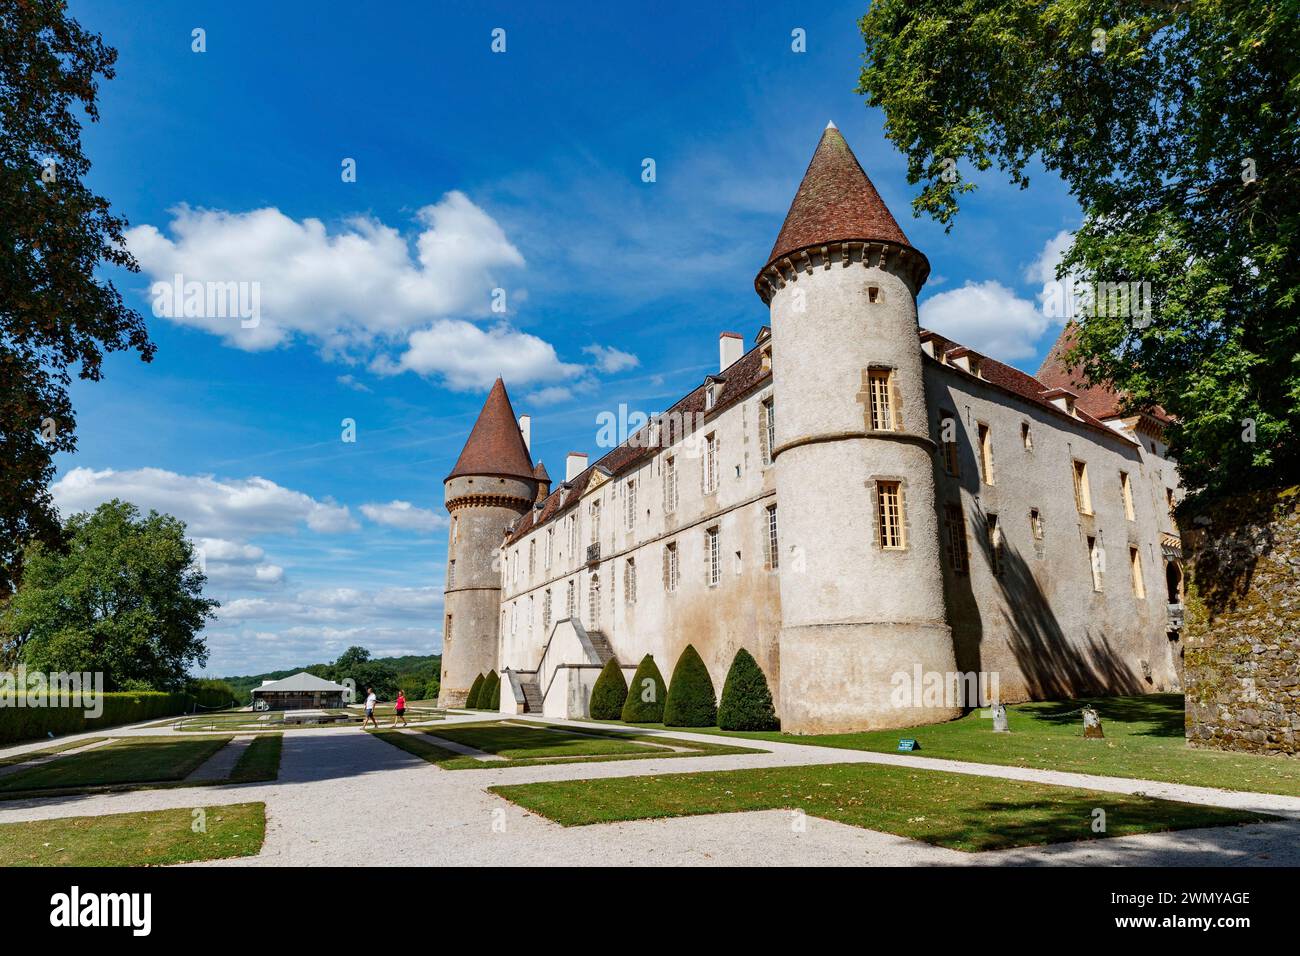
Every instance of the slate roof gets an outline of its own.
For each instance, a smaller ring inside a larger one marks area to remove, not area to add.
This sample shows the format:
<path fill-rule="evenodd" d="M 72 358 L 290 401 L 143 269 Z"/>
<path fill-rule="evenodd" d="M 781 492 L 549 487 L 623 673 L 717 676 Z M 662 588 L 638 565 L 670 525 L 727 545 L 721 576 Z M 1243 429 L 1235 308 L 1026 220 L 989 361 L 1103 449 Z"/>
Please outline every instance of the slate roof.
<path fill-rule="evenodd" d="M 301 672 L 285 678 L 253 688 L 252 692 L 256 694 L 270 691 L 279 692 L 314 692 L 335 691 L 340 692 L 348 690 L 344 686 L 321 678 L 306 672 Z"/>
<path fill-rule="evenodd" d="M 491 476 L 520 478 L 530 480 L 534 479 L 534 468 L 502 379 L 498 377 L 493 385 L 477 420 L 453 469 L 446 480 L 462 476 Z"/>

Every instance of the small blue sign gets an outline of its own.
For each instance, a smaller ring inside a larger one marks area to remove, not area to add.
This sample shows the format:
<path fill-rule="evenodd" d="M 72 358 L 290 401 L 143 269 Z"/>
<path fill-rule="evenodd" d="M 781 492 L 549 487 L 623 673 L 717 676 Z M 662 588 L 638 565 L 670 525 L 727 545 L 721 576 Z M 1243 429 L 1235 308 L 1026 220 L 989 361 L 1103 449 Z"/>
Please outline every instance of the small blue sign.
<path fill-rule="evenodd" d="M 897 748 L 898 752 L 906 752 L 917 751 L 921 749 L 919 741 L 914 738 L 903 738 L 899 740 Z"/>

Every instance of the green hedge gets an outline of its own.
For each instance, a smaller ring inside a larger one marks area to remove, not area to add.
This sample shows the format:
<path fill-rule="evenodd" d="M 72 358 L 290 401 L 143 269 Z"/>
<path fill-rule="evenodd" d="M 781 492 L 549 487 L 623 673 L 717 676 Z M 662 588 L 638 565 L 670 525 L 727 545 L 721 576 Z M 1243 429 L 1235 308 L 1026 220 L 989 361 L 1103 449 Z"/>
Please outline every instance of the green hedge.
<path fill-rule="evenodd" d="M 593 686 L 589 710 L 591 718 L 603 720 L 619 720 L 628 695 L 628 684 L 616 659 L 612 658 L 606 663 Z"/>
<path fill-rule="evenodd" d="M 765 675 L 751 654 L 742 647 L 736 654 L 725 681 L 717 716 L 719 728 L 725 730 L 756 731 L 779 730 L 779 723 L 776 717 L 771 694 Z"/>
<path fill-rule="evenodd" d="M 664 725 L 686 727 L 711 727 L 716 724 L 717 716 L 716 693 L 706 666 L 693 645 L 688 644 L 682 653 L 674 669 L 663 713 Z"/>
<path fill-rule="evenodd" d="M 621 720 L 631 723 L 656 723 L 662 720 L 667 689 L 661 674 L 654 661 L 652 655 L 647 654 L 640 663 L 633 677 L 621 714 Z"/>
<path fill-rule="evenodd" d="M 156 692 L 110 692 L 100 695 L 98 702 L 102 704 L 102 714 L 96 718 L 88 718 L 83 707 L 11 707 L 7 701 L 0 709 L 0 745 L 48 737 L 52 733 L 54 737 L 183 714 L 193 708 L 194 698 L 188 694 Z"/>
<path fill-rule="evenodd" d="M 487 710 L 499 710 L 500 702 L 501 684 L 500 677 L 493 668 L 486 677 L 477 702 L 477 708 Z"/>
<path fill-rule="evenodd" d="M 480 672 L 476 677 L 472 684 L 466 699 L 465 706 L 468 709 L 474 709 L 478 707 L 478 700 L 485 681 L 484 675 Z"/>

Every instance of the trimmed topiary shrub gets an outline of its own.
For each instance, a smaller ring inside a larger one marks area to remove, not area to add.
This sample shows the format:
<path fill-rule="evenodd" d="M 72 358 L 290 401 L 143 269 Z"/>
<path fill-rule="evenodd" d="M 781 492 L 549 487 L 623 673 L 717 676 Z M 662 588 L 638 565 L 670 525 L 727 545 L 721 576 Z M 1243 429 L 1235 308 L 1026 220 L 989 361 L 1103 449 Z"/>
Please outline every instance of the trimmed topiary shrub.
<path fill-rule="evenodd" d="M 663 722 L 669 726 L 692 727 L 713 727 L 717 722 L 717 697 L 706 666 L 693 645 L 688 644 L 681 654 L 675 667 L 664 708 Z"/>
<path fill-rule="evenodd" d="M 478 700 L 485 681 L 484 675 L 479 673 L 472 684 L 466 699 L 465 706 L 468 709 L 476 709 L 478 706 Z"/>
<path fill-rule="evenodd" d="M 725 681 L 717 714 L 718 728 L 725 730 L 758 731 L 778 730 L 780 726 L 775 714 L 771 693 L 765 675 L 751 654 L 743 648 L 737 651 Z"/>
<path fill-rule="evenodd" d="M 667 688 L 660 672 L 655 663 L 651 654 L 647 654 L 639 664 L 631 682 L 621 713 L 621 720 L 631 723 L 656 723 L 662 720 L 665 700 L 667 696 Z"/>
<path fill-rule="evenodd" d="M 499 676 L 493 668 L 486 676 L 477 703 L 477 709 L 494 710 L 499 710 L 501 685 Z"/>
<path fill-rule="evenodd" d="M 619 720 L 628 695 L 628 686 L 616 659 L 611 658 L 603 668 L 593 687 L 589 709 L 591 718 L 602 720 Z"/>

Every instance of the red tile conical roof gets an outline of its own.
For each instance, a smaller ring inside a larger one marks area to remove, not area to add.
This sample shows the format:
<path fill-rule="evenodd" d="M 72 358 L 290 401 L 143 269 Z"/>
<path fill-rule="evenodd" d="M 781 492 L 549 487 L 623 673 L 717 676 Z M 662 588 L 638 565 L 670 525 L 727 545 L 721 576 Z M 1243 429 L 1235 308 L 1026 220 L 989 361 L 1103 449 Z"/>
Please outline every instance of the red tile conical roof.
<path fill-rule="evenodd" d="M 882 241 L 912 247 L 838 129 L 832 124 L 828 124 L 815 151 L 769 257 L 768 264 L 798 250 L 837 241 L 850 240 Z"/>
<path fill-rule="evenodd" d="M 484 475 L 510 477 L 533 480 L 534 472 L 530 457 L 502 379 L 498 377 L 491 389 L 480 414 L 452 471 L 446 478 Z"/>

